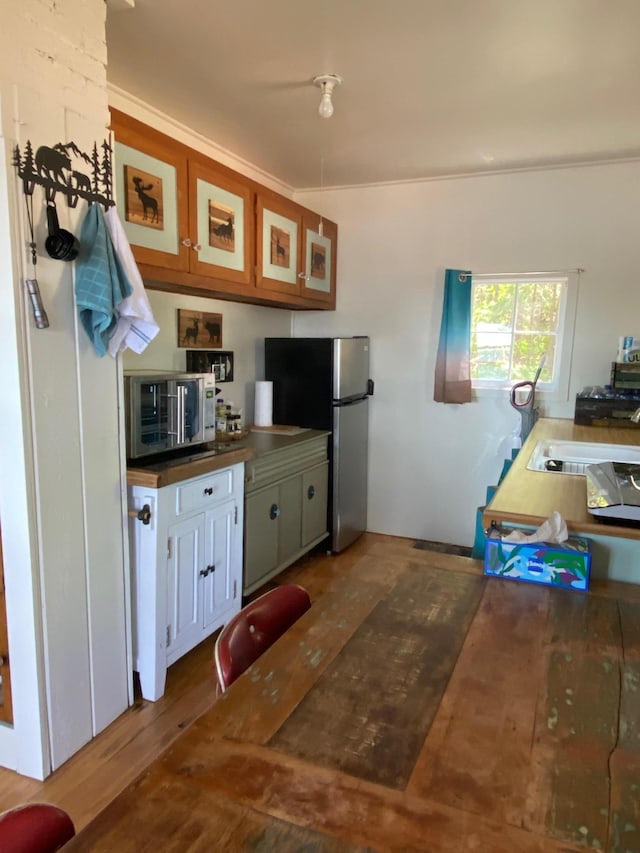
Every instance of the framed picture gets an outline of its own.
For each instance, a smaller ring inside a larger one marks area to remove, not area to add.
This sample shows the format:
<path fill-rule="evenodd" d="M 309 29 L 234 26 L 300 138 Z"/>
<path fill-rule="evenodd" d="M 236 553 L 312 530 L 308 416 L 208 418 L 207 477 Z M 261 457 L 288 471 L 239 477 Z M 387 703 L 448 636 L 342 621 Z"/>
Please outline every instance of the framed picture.
<path fill-rule="evenodd" d="M 191 223 L 196 223 L 197 252 L 191 252 L 190 263 L 191 272 L 248 286 L 251 282 L 253 249 L 252 238 L 254 230 L 253 220 L 252 185 L 226 173 L 221 165 L 218 169 L 195 160 L 189 163 L 189 214 Z"/>
<path fill-rule="evenodd" d="M 129 165 L 124 165 L 124 179 L 126 191 L 125 200 L 125 221 L 130 222 L 146 227 L 162 230 L 164 226 L 163 181 L 160 176 L 154 175 Z"/>
<path fill-rule="evenodd" d="M 305 228 L 305 259 L 306 288 L 318 292 L 329 293 L 331 289 L 332 251 L 332 240 L 328 235 L 320 234 L 316 229 Z"/>
<path fill-rule="evenodd" d="M 209 349 L 222 347 L 222 314 L 201 312 L 182 309 L 177 309 L 178 317 L 178 347 L 201 348 Z"/>
<path fill-rule="evenodd" d="M 298 222 L 264 207 L 262 215 L 262 234 L 259 238 L 262 242 L 262 277 L 298 287 L 298 254 L 297 250 L 299 229 Z"/>
<path fill-rule="evenodd" d="M 198 257 L 200 263 L 214 265 L 221 268 L 243 272 L 248 266 L 245 248 L 245 198 L 241 195 L 198 176 L 196 181 L 197 227 L 198 242 L 200 246 Z"/>
<path fill-rule="evenodd" d="M 122 217 L 125 232 L 131 244 L 175 256 L 179 255 L 177 172 L 174 165 L 116 141 L 114 151 L 116 165 L 115 170 L 116 198 L 123 201 L 124 209 Z"/>
<path fill-rule="evenodd" d="M 208 199 L 208 218 L 209 226 L 208 233 L 210 246 L 232 254 L 235 250 L 235 213 L 234 209 L 214 199 Z"/>
<path fill-rule="evenodd" d="M 316 214 L 306 211 L 303 215 L 302 265 L 305 273 L 302 285 L 302 293 L 305 297 L 335 306 L 336 247 L 337 237 L 337 226 L 329 220 L 323 220 Z"/>

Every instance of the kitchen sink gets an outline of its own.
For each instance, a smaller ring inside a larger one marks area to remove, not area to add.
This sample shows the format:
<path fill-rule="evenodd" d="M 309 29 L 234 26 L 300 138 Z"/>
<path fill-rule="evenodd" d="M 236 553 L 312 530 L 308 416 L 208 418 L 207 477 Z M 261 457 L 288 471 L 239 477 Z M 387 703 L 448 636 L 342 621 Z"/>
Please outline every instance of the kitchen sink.
<path fill-rule="evenodd" d="M 586 466 L 604 462 L 619 462 L 640 464 L 640 446 L 630 445 L 607 444 L 596 442 L 585 442 L 544 439 L 536 444 L 527 465 L 528 470 L 576 475 L 584 475 Z"/>

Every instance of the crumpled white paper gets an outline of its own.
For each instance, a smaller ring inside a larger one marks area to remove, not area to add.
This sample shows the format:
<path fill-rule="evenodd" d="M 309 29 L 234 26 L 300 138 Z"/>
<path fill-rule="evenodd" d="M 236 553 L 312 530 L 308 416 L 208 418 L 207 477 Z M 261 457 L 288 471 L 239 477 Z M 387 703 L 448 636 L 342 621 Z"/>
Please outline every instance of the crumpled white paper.
<path fill-rule="evenodd" d="M 520 543 L 551 542 L 560 543 L 566 541 L 568 537 L 568 533 L 566 523 L 558 511 L 554 511 L 548 519 L 534 531 L 528 534 L 521 530 L 514 530 L 506 536 L 502 536 L 502 541 Z"/>

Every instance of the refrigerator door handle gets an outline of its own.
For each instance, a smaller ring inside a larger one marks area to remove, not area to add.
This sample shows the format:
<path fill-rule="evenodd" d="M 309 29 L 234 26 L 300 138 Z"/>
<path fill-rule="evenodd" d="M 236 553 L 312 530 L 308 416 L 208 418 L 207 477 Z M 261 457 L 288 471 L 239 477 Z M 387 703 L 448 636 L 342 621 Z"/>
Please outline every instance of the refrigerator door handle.
<path fill-rule="evenodd" d="M 374 394 L 374 382 L 372 379 L 368 379 L 367 384 L 367 396 L 373 396 Z"/>

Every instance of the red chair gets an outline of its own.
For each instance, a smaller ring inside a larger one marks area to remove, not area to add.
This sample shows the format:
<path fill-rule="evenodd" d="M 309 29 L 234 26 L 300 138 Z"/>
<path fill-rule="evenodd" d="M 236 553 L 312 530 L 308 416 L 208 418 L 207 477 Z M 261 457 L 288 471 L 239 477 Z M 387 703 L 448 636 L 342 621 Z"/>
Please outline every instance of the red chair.
<path fill-rule="evenodd" d="M 70 818 L 64 810 L 47 803 L 34 803 L 16 807 L 0 814 L 0 853 L 55 853 L 75 835 L 75 828 Z"/>
<path fill-rule="evenodd" d="M 306 590 L 297 584 L 286 584 L 275 588 L 260 596 L 248 604 L 226 624 L 218 636 L 215 645 L 215 660 L 218 680 L 219 692 L 223 692 L 301 616 L 311 607 L 311 600 Z"/>

